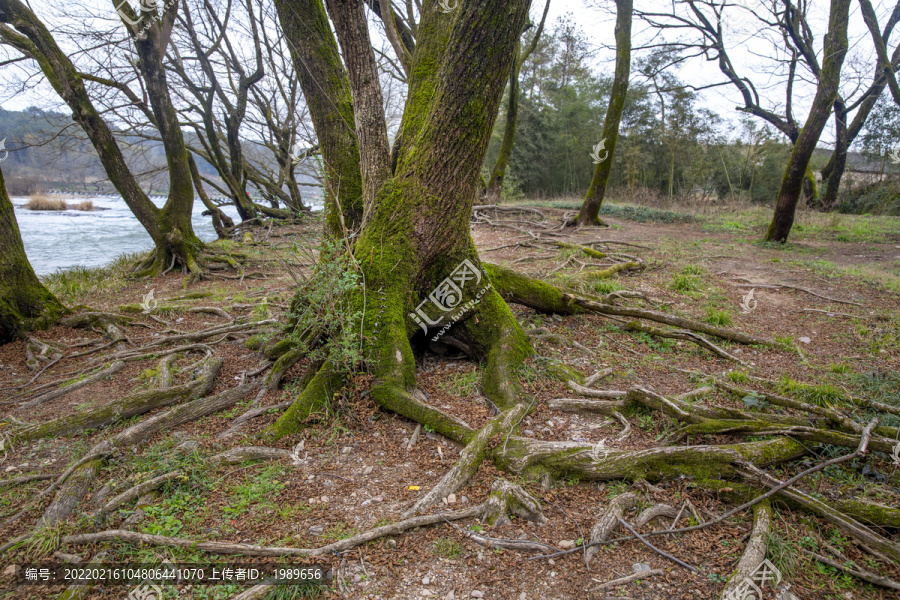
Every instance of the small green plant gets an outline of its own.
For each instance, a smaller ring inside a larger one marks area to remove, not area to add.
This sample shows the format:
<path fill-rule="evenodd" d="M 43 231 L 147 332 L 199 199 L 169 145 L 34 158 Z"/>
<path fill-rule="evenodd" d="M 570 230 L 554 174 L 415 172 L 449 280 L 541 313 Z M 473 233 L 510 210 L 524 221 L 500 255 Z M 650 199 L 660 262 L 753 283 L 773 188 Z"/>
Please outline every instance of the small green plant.
<path fill-rule="evenodd" d="M 774 340 L 777 346 L 783 350 L 787 352 L 795 352 L 795 342 L 793 336 L 775 336 Z"/>
<path fill-rule="evenodd" d="M 477 392 L 480 378 L 478 371 L 475 369 L 455 374 L 448 376 L 447 380 L 438 384 L 442 390 L 451 395 L 461 397 L 468 397 L 473 395 Z"/>
<path fill-rule="evenodd" d="M 622 285 L 615 280 L 607 279 L 602 279 L 600 280 L 594 281 L 590 284 L 590 288 L 596 293 L 601 294 L 607 294 L 624 289 Z"/>
<path fill-rule="evenodd" d="M 462 555 L 464 550 L 462 545 L 458 542 L 450 538 L 442 537 L 436 540 L 432 545 L 432 551 L 437 555 L 449 559 L 455 559 Z"/>
<path fill-rule="evenodd" d="M 820 385 L 807 384 L 795 381 L 785 376 L 779 386 L 782 393 L 789 393 L 798 396 L 805 401 L 820 407 L 829 407 L 840 402 L 848 401 L 849 399 L 845 391 L 835 385 L 829 384 L 818 384 Z"/>
<path fill-rule="evenodd" d="M 671 289 L 680 292 L 696 292 L 702 289 L 702 284 L 699 278 L 695 276 L 686 274 L 675 274 L 670 285 Z"/>
<path fill-rule="evenodd" d="M 740 371 L 730 371 L 727 375 L 728 379 L 735 383 L 748 383 L 750 380 L 749 376 L 747 373 Z"/>
<path fill-rule="evenodd" d="M 731 313 L 727 310 L 717 310 L 713 308 L 707 308 L 705 321 L 710 324 L 722 327 L 728 327 L 732 326 L 733 322 Z"/>
<path fill-rule="evenodd" d="M 764 396 L 759 394 L 755 392 L 752 392 L 741 399 L 747 407 L 753 409 L 764 409 L 769 405 Z"/>
<path fill-rule="evenodd" d="M 322 242 L 313 276 L 300 289 L 292 301 L 288 323 L 290 328 L 288 336 L 297 346 L 305 351 L 311 360 L 320 360 L 326 357 L 337 369 L 352 368 L 362 361 L 360 325 L 364 313 L 353 306 L 353 295 L 360 290 L 361 278 L 358 270 L 345 253 L 340 241 L 327 240 Z"/>
<path fill-rule="evenodd" d="M 832 363 L 830 366 L 831 373 L 836 374 L 844 374 L 852 372 L 851 366 L 845 363 Z"/>
<path fill-rule="evenodd" d="M 793 570 L 798 553 L 795 546 L 779 535 L 770 533 L 768 537 L 767 554 L 767 558 L 784 574 L 790 574 Z"/>

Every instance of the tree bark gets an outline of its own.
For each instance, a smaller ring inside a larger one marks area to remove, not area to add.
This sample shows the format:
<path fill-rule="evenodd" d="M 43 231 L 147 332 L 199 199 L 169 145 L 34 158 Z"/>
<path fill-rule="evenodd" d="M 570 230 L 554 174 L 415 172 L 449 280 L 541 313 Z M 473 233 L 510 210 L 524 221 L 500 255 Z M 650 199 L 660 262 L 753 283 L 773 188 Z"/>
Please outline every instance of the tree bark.
<path fill-rule="evenodd" d="M 765 237 L 766 241 L 786 242 L 794 220 L 796 208 L 802 190 L 806 172 L 817 142 L 828 119 L 837 96 L 841 69 L 848 47 L 847 32 L 850 0 L 831 0 L 829 28 L 825 38 L 824 59 L 817 90 L 811 110 L 792 151 L 779 192 L 773 219 Z"/>
<path fill-rule="evenodd" d="M 353 308 L 363 313 L 364 356 L 369 356 L 377 379 L 371 390 L 376 402 L 389 403 L 415 386 L 415 366 L 410 339 L 424 329 L 429 336 L 456 320 L 455 337 L 463 338 L 477 358 L 486 360 L 485 395 L 498 406 L 512 406 L 518 394 L 511 369 L 533 351 L 506 303 L 488 284 L 469 233 L 476 188 L 506 77 L 514 61 L 513 51 L 527 15 L 529 0 L 503 0 L 488 4 L 466 3 L 451 17 L 434 7 L 424 10 L 413 64 L 410 93 L 403 121 L 396 171 L 380 188 L 370 217 L 366 222 L 353 248 L 366 288 L 352 295 Z M 277 438 L 294 431 L 315 402 L 328 402 L 333 386 L 340 383 L 333 366 L 327 363 L 292 408 L 266 434 Z M 361 81 L 350 77 L 354 95 L 362 94 Z M 354 172 L 340 178 L 361 177 L 358 161 Z M 331 135 L 315 126 L 320 140 Z M 368 148 L 361 148 L 358 155 L 366 155 Z"/>
<path fill-rule="evenodd" d="M 495 204 L 499 202 L 505 176 L 514 145 L 517 125 L 520 87 L 519 78 L 522 67 L 536 48 L 543 31 L 550 5 L 550 0 L 546 0 L 545 6 L 541 21 L 533 39 L 527 48 L 519 50 L 510 73 L 508 102 L 505 126 L 499 154 L 486 189 L 484 204 Z"/>
<path fill-rule="evenodd" d="M 157 208 L 140 187 L 126 163 L 111 131 L 94 106 L 85 89 L 82 78 L 68 57 L 55 42 L 46 27 L 29 8 L 18 0 L 0 0 L 0 21 L 12 25 L 19 33 L 8 28 L 0 28 L 0 38 L 37 62 L 49 82 L 73 112 L 73 118 L 83 129 L 91 141 L 110 180 L 155 243 L 155 252 L 140 271 L 141 275 L 158 275 L 175 260 L 192 272 L 200 272 L 195 257 L 203 245 L 192 229 L 191 218 L 193 199 L 192 181 L 183 139 L 162 66 L 162 54 L 170 32 L 175 7 L 162 15 L 161 21 L 148 28 L 143 39 L 135 39 L 135 47 L 141 59 L 139 63 L 152 107 L 152 119 L 160 132 L 166 152 L 170 181 L 169 198 L 162 209 Z M 136 32 L 143 20 L 130 27 Z M 126 3 L 121 10 L 131 10 Z"/>
<path fill-rule="evenodd" d="M 14 208 L 7 194 L 2 172 L 0 170 L 0 345 L 14 340 L 22 333 L 35 329 L 44 329 L 54 325 L 61 315 L 66 314 L 67 310 L 37 278 L 26 256 L 15 217 Z"/>
<path fill-rule="evenodd" d="M 632 0 L 616 0 L 617 18 L 615 34 L 617 53 L 614 79 L 610 94 L 610 99 L 604 123 L 603 138 L 606 142 L 607 157 L 595 166 L 590 186 L 576 220 L 577 226 L 590 226 L 603 225 L 598 215 L 604 199 L 616 147 L 620 123 L 626 99 L 630 74 L 631 50 L 631 35 L 633 4 Z M 670 196 L 671 194 L 671 175 L 670 177 Z"/>
<path fill-rule="evenodd" d="M 275 0 L 275 5 L 285 36 L 290 41 L 291 54 L 317 136 L 324 163 L 325 177 L 325 230 L 329 236 L 343 237 L 345 229 L 352 231 L 359 228 L 363 215 L 362 179 L 359 167 L 360 155 L 355 129 L 355 119 L 349 77 L 341 61 L 337 43 L 332 32 L 322 0 Z"/>

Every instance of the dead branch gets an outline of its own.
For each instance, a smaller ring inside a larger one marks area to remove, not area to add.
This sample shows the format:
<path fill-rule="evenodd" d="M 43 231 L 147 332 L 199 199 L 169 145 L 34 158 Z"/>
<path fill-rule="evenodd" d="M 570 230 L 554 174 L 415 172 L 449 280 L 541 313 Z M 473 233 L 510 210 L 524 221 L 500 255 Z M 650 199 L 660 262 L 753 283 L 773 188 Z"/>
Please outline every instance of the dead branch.
<path fill-rule="evenodd" d="M 567 386 L 569 389 L 587 397 L 604 399 L 609 400 L 613 400 L 625 397 L 626 393 L 627 392 L 614 390 L 599 390 L 591 389 L 580 385 L 572 380 L 567 381 Z"/>
<path fill-rule="evenodd" d="M 589 592 L 596 592 L 625 585 L 631 582 L 642 579 L 655 576 L 660 576 L 665 573 L 661 570 L 651 570 L 649 571 L 639 571 L 628 576 L 612 580 L 604 583 L 589 590 Z"/>
<path fill-rule="evenodd" d="M 274 448 L 262 447 L 240 447 L 230 449 L 214 456 L 209 459 L 211 463 L 235 464 L 247 461 L 260 460 L 276 460 L 289 457 L 292 453 L 287 450 Z"/>
<path fill-rule="evenodd" d="M 880 576 L 858 568 L 851 568 L 814 552 L 801 548 L 802 552 L 812 557 L 816 560 L 820 562 L 872 584 L 889 589 L 900 590 L 900 583 L 889 578 Z"/>
<path fill-rule="evenodd" d="M 698 569 L 684 562 L 670 554 L 654 546 L 636 531 L 625 521 L 620 516 L 617 521 L 646 546 L 661 556 L 679 565 L 686 569 L 695 573 L 699 573 Z"/>
<path fill-rule="evenodd" d="M 177 470 L 151 479 L 133 487 L 112 499 L 99 511 L 99 515 L 106 515 L 120 507 L 147 494 L 149 491 L 153 490 L 174 479 L 182 475 L 182 471 Z"/>

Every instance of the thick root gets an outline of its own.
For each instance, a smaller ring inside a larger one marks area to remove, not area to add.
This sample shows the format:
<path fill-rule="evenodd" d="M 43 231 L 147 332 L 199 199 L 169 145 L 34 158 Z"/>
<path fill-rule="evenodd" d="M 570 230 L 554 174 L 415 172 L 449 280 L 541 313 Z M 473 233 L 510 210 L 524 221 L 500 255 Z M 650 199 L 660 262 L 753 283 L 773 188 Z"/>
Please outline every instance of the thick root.
<path fill-rule="evenodd" d="M 330 361 L 326 361 L 290 407 L 277 421 L 263 432 L 261 436 L 266 441 L 273 442 L 298 432 L 306 420 L 315 413 L 326 408 L 329 404 L 333 396 L 342 386 L 344 382 L 344 375 L 335 368 Z"/>
<path fill-rule="evenodd" d="M 734 594 L 744 580 L 749 577 L 756 571 L 766 558 L 772 515 L 770 503 L 766 500 L 754 506 L 754 526 L 749 540 L 737 567 L 722 592 L 720 599 L 726 600 Z"/>
<path fill-rule="evenodd" d="M 592 528 L 588 542 L 590 544 L 597 544 L 608 539 L 610 535 L 617 526 L 626 511 L 636 507 L 639 502 L 638 495 L 628 492 L 618 496 L 611 501 L 604 515 Z M 599 547 L 595 545 L 591 545 L 586 551 L 585 556 L 585 563 L 588 564 L 593 557 L 599 552 Z"/>

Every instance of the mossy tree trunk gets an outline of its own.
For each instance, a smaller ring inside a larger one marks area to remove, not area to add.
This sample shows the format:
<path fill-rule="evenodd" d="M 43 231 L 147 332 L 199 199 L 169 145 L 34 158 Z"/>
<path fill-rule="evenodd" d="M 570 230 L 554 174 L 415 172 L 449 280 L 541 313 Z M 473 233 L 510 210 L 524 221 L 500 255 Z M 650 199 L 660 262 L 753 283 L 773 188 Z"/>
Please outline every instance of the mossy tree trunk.
<path fill-rule="evenodd" d="M 8 343 L 26 331 L 46 328 L 53 325 L 67 310 L 37 278 L 26 256 L 15 217 L 14 208 L 7 194 L 2 173 L 0 170 L 0 344 Z"/>
<path fill-rule="evenodd" d="M 605 159 L 595 166 L 590 186 L 576 220 L 578 226 L 604 225 L 598 215 L 604 199 L 615 151 L 621 119 L 626 99 L 630 74 L 631 50 L 631 34 L 633 7 L 632 0 L 616 0 L 617 19 L 615 29 L 616 48 L 617 52 L 615 72 L 608 108 L 605 119 L 602 139 L 606 141 L 605 150 L 608 154 Z M 670 174 L 670 197 L 671 193 L 671 172 Z"/>
<path fill-rule="evenodd" d="M 540 23 L 529 45 L 524 49 L 520 47 L 510 72 L 509 81 L 507 110 L 503 137 L 499 153 L 486 189 L 484 202 L 488 204 L 496 204 L 499 200 L 508 166 L 514 145 L 517 125 L 519 100 L 519 78 L 522 67 L 529 58 L 536 48 L 540 40 L 550 6 L 550 0 L 547 0 Z"/>
<path fill-rule="evenodd" d="M 765 237 L 767 241 L 786 242 L 792 226 L 798 201 L 805 181 L 810 159 L 831 112 L 838 93 L 841 69 L 847 52 L 848 44 L 847 34 L 850 0 L 832 0 L 829 19 L 829 28 L 825 38 L 823 65 L 818 80 L 817 92 L 807 119 L 793 148 L 777 198 L 776 206 L 772 221 Z"/>
<path fill-rule="evenodd" d="M 362 326 L 365 353 L 377 378 L 372 387 L 372 396 L 382 406 L 402 401 L 415 385 L 415 365 L 410 338 L 423 331 L 431 338 L 451 322 L 457 323 L 452 335 L 463 342 L 476 359 L 485 360 L 484 393 L 500 409 L 516 404 L 518 388 L 511 370 L 533 351 L 505 301 L 489 286 L 470 235 L 470 218 L 480 173 L 503 88 L 514 59 L 514 49 L 528 13 L 529 0 L 502 0 L 488 4 L 462 3 L 457 11 L 446 15 L 433 5 L 423 11 L 412 66 L 409 97 L 403 121 L 395 171 L 378 189 L 375 202 L 352 250 L 366 284 L 351 300 L 364 316 Z M 298 429 L 297 415 L 308 414 L 304 406 L 316 400 L 305 395 L 267 433 L 278 438 Z M 361 136 L 358 128 L 372 126 L 366 119 L 356 118 L 357 138 L 377 147 L 359 149 L 359 156 L 378 156 L 387 145 L 378 135 Z M 324 391 L 332 390 L 340 381 L 323 369 L 318 377 Z M 352 90 L 361 97 L 367 94 L 362 80 L 351 74 Z M 363 178 L 358 164 L 355 173 L 342 174 L 340 179 Z M 348 23 L 335 24 L 340 37 Z M 318 139 L 329 136 L 317 127 Z"/>
<path fill-rule="evenodd" d="M 345 228 L 354 231 L 362 223 L 363 209 L 362 178 L 359 170 L 360 158 L 356 137 L 353 104 L 348 74 L 341 61 L 339 49 L 331 29 L 322 0 L 275 0 L 275 5 L 283 31 L 290 44 L 292 58 L 317 136 L 324 165 L 326 234 L 341 237 Z"/>
<path fill-rule="evenodd" d="M 169 196 L 163 208 L 157 208 L 143 191 L 126 163 L 113 135 L 88 96 L 82 76 L 54 40 L 46 27 L 28 7 L 19 0 L 0 0 L 0 21 L 11 25 L 17 31 L 7 28 L 0 29 L 0 38 L 37 62 L 49 82 L 73 112 L 73 118 L 83 129 L 92 143 L 109 178 L 133 213 L 154 241 L 155 251 L 141 266 L 139 274 L 155 276 L 176 263 L 195 273 L 200 272 L 195 258 L 203 245 L 192 229 L 193 187 L 184 142 L 174 106 L 171 101 L 162 62 L 165 47 L 168 43 L 176 6 L 168 10 L 134 42 L 139 58 L 138 63 L 151 107 L 139 106 L 159 131 L 165 150 L 169 174 Z M 134 25 L 127 25 L 132 35 L 142 30 L 144 21 L 151 18 L 145 15 Z M 127 4 L 123 4 L 121 10 L 132 11 Z"/>

